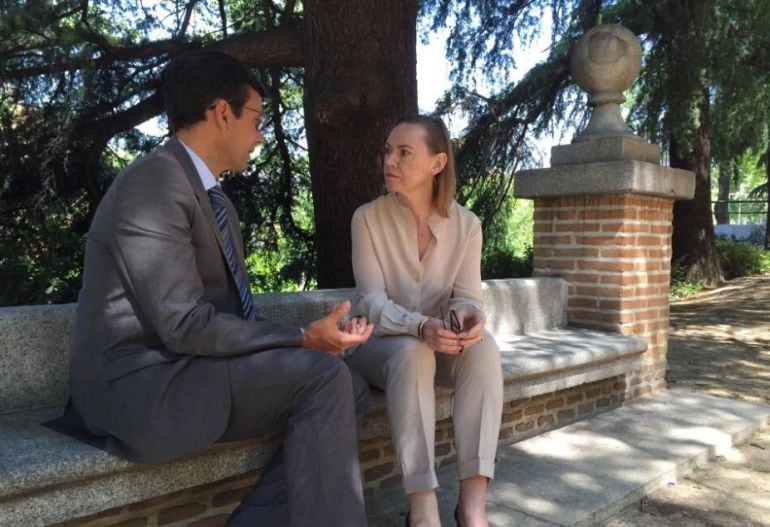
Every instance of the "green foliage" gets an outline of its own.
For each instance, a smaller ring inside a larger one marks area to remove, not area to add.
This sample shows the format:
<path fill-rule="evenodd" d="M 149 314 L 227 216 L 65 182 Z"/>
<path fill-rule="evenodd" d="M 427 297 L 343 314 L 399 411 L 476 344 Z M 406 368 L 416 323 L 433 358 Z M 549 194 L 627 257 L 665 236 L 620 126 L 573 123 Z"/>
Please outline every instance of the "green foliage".
<path fill-rule="evenodd" d="M 79 286 L 85 236 L 97 204 L 114 177 L 129 161 L 155 147 L 163 138 L 145 136 L 134 127 L 163 111 L 157 91 L 159 75 L 171 56 L 188 48 L 224 40 L 233 32 L 243 35 L 279 25 L 302 12 L 302 3 L 208 2 L 142 2 L 50 0 L 38 2 L 11 1 L 0 4 L 0 212 L 4 219 L 0 226 L 0 305 L 75 301 Z M 309 178 L 304 140 L 301 71 L 275 68 L 260 73 L 271 94 L 265 107 L 268 144 L 258 155 L 249 174 L 228 180 L 225 187 L 240 210 L 247 252 L 264 249 L 263 262 L 254 262 L 256 289 L 309 287 L 314 255 L 312 213 L 308 198 Z"/>
<path fill-rule="evenodd" d="M 485 241 L 482 253 L 482 275 L 484 279 L 498 278 L 527 277 L 532 275 L 533 253 L 532 247 L 533 239 L 533 202 L 528 200 L 519 200 L 515 201 L 511 199 L 505 202 L 505 208 L 499 215 L 495 216 L 495 220 L 491 225 L 487 225 L 485 233 Z"/>
<path fill-rule="evenodd" d="M 696 295 L 705 289 L 702 282 L 691 282 L 686 279 L 687 269 L 683 266 L 681 261 L 675 261 L 672 266 L 670 287 L 670 300 L 680 300 L 689 298 Z"/>
<path fill-rule="evenodd" d="M 726 280 L 745 276 L 770 273 L 770 252 L 750 243 L 741 242 L 722 237 L 716 239 L 716 247 L 722 269 Z M 704 289 L 703 283 L 697 282 L 690 282 L 686 280 L 686 268 L 679 262 L 675 262 L 672 268 L 671 277 L 671 300 L 685 299 L 695 295 Z"/>
<path fill-rule="evenodd" d="M 704 290 L 704 287 L 702 283 L 695 283 L 685 281 L 681 282 L 672 283 L 670 294 L 670 300 L 682 300 L 690 298 L 696 295 Z"/>
<path fill-rule="evenodd" d="M 722 268 L 726 279 L 731 279 L 744 276 L 759 274 L 764 274 L 770 272 L 770 252 L 762 249 L 752 244 L 739 242 L 719 237 L 716 242 L 716 246 Z"/>

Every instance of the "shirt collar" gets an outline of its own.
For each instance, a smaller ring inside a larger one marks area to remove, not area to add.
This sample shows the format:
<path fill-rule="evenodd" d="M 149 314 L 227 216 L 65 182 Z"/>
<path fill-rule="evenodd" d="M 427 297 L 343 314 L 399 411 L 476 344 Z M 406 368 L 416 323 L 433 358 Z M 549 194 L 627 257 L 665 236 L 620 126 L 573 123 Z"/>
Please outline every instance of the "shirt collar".
<path fill-rule="evenodd" d="M 209 190 L 218 184 L 218 182 L 211 171 L 202 159 L 189 147 L 179 138 L 179 141 L 190 157 L 201 181 L 205 190 Z"/>
<path fill-rule="evenodd" d="M 387 195 L 397 212 L 405 221 L 409 221 L 413 225 L 414 221 L 412 217 L 411 212 L 407 204 L 402 202 L 402 198 L 395 192 L 389 192 Z M 428 218 L 426 222 L 433 235 L 437 240 L 440 238 L 443 227 L 448 219 L 440 217 L 434 209 Z"/>

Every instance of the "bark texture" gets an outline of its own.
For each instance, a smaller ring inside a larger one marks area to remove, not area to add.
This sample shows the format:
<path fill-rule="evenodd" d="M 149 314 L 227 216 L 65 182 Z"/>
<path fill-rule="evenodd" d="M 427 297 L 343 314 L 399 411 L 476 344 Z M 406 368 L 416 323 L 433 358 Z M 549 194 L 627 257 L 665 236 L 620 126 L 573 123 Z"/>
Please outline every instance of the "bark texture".
<path fill-rule="evenodd" d="M 674 135 L 671 140 L 670 151 L 671 166 L 694 171 L 696 176 L 695 197 L 691 200 L 676 202 L 674 206 L 673 243 L 672 261 L 681 263 L 686 268 L 686 278 L 691 281 L 703 281 L 706 286 L 715 287 L 724 282 L 716 251 L 714 230 L 710 203 L 710 171 L 711 151 L 709 131 L 709 96 L 707 90 L 703 90 L 698 107 L 699 123 L 694 143 L 691 148 L 684 148 Z"/>
<path fill-rule="evenodd" d="M 351 259 L 350 221 L 355 208 L 384 192 L 379 158 L 390 124 L 401 115 L 417 112 L 416 59 L 416 34 L 417 0 L 310 0 L 305 2 L 305 38 L 304 47 L 305 81 L 304 101 L 315 220 L 318 278 L 318 288 L 354 286 Z"/>

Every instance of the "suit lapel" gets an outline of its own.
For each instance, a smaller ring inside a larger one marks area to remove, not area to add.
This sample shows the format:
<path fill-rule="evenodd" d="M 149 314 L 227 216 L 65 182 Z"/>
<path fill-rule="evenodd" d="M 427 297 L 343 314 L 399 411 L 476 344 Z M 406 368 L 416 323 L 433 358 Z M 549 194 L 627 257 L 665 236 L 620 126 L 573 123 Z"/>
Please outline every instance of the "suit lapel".
<path fill-rule="evenodd" d="M 208 221 L 208 224 L 212 231 L 217 241 L 222 256 L 226 259 L 226 254 L 225 245 L 220 231 L 217 224 L 208 194 L 204 188 L 197 170 L 184 147 L 177 138 L 173 137 L 165 144 L 179 162 L 194 192 L 196 198 L 200 207 Z"/>
<path fill-rule="evenodd" d="M 226 263 L 227 255 L 224 241 L 214 215 L 210 200 L 195 166 L 184 147 L 177 138 L 173 137 L 165 144 L 178 160 L 193 189 L 199 205 L 207 219 L 210 227 L 216 238 L 221 253 Z M 228 213 L 228 227 L 236 256 L 236 263 L 239 267 L 244 277 L 248 277 L 245 267 L 243 249 L 239 241 L 240 235 L 236 236 L 234 232 L 235 227 L 240 228 L 235 210 L 229 198 L 225 194 L 225 200 Z M 231 273 L 229 265 L 225 264 L 227 271 Z"/>

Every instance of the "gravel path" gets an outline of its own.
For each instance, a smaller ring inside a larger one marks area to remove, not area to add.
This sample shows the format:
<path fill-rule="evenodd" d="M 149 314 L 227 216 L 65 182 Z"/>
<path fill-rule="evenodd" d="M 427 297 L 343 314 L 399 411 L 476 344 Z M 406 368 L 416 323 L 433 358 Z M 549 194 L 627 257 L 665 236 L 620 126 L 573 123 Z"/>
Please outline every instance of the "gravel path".
<path fill-rule="evenodd" d="M 671 326 L 669 334 L 669 367 L 667 375 L 669 386 L 770 405 L 770 275 L 733 279 L 723 287 L 671 305 Z M 770 425 L 738 448 L 688 476 L 650 495 L 640 503 L 623 511 L 607 523 L 606 527 L 693 527 L 700 526 L 741 527 L 770 526 Z"/>

